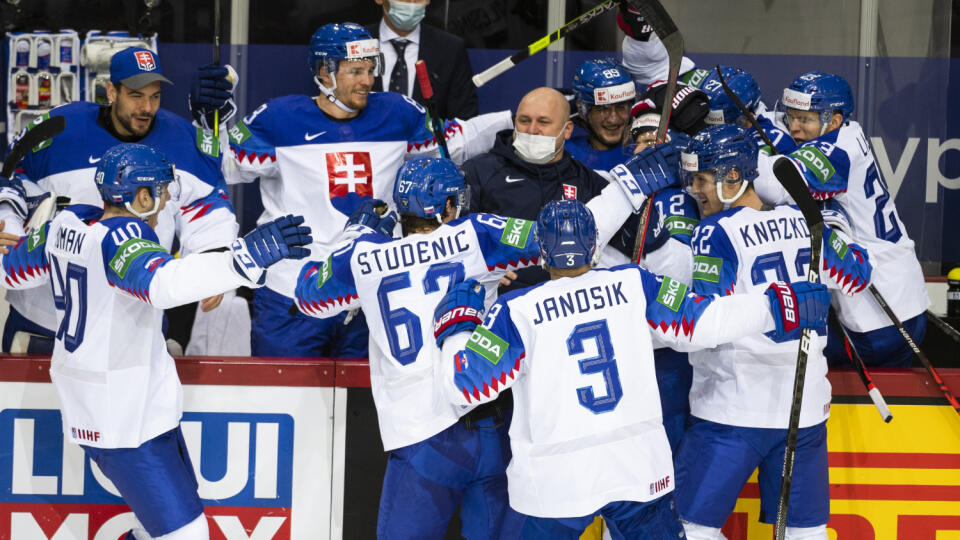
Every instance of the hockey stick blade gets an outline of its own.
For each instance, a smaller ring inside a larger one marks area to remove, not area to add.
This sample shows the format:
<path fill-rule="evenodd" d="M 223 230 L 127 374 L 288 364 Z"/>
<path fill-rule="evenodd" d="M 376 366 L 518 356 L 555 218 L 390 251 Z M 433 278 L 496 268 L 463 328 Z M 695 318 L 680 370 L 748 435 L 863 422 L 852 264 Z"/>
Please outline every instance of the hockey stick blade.
<path fill-rule="evenodd" d="M 553 32 L 532 43 L 522 50 L 506 58 L 480 73 L 473 76 L 472 80 L 478 88 L 510 69 L 521 61 L 545 49 L 553 43 L 564 37 L 572 31 L 585 25 L 599 15 L 616 7 L 620 4 L 620 0 L 607 0 L 568 22 Z"/>
<path fill-rule="evenodd" d="M 868 289 L 888 317 L 895 326 L 911 349 L 915 357 L 919 359 L 946 399 L 951 406 L 960 416 L 960 403 L 932 365 L 923 351 L 922 351 L 889 305 L 872 283 Z"/>
<path fill-rule="evenodd" d="M 960 332 L 954 328 L 940 317 L 929 310 L 926 311 L 927 316 L 934 324 L 955 341 L 960 342 Z"/>
<path fill-rule="evenodd" d="M 835 311 L 831 309 L 829 313 L 829 324 L 838 331 L 843 339 L 848 358 L 855 369 L 868 394 L 885 423 L 888 423 L 894 418 L 882 395 L 873 382 L 860 355 L 850 339 L 846 330 L 842 325 Z"/>
<path fill-rule="evenodd" d="M 17 166 L 27 153 L 27 152 L 59 134 L 65 129 L 65 120 L 63 116 L 51 116 L 46 120 L 30 129 L 20 137 L 13 146 L 10 152 L 4 160 L 2 168 L 0 171 L 0 177 L 7 179 L 11 178 L 14 171 Z"/>
<path fill-rule="evenodd" d="M 786 523 L 795 459 L 801 409 L 808 355 L 810 351 L 812 330 L 808 328 L 802 331 L 799 346 L 784 458 L 783 473 L 775 529 L 775 540 L 785 539 Z M 789 159 L 780 158 L 774 163 L 773 172 L 777 179 L 795 201 L 807 223 L 810 234 L 810 260 L 807 276 L 808 282 L 819 282 L 819 269 L 822 246 L 823 218 L 800 173 Z"/>

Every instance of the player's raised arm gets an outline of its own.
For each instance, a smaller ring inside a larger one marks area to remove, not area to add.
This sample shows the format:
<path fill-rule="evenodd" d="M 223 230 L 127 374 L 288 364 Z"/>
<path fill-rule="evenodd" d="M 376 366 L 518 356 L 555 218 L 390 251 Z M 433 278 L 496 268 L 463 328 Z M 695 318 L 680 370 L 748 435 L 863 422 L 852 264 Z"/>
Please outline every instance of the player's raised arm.
<path fill-rule="evenodd" d="M 171 191 L 176 195 L 179 189 L 172 166 L 160 152 L 144 145 L 122 144 L 109 149 L 98 168 L 96 179 L 105 207 L 100 223 L 109 230 L 101 240 L 101 249 L 108 282 L 117 290 L 160 308 L 168 308 L 196 301 L 241 286 L 257 287 L 263 284 L 265 268 L 284 258 L 303 258 L 308 252 L 301 246 L 311 241 L 308 228 L 300 226 L 302 217 L 286 216 L 262 225 L 231 246 L 231 252 L 196 253 L 177 260 L 160 245 L 152 226 L 156 224 L 157 216 L 171 197 Z"/>
<path fill-rule="evenodd" d="M 274 137 L 278 136 L 278 129 L 273 122 L 273 115 L 268 102 L 262 105 L 228 130 L 229 144 L 223 157 L 222 167 L 224 176 L 228 184 L 245 183 L 251 182 L 260 177 L 272 178 L 279 175 Z"/>
<path fill-rule="evenodd" d="M 0 286 L 7 289 L 29 289 L 47 283 L 49 276 L 49 265 L 45 253 L 47 234 L 49 223 L 45 223 L 30 235 L 22 237 L 16 245 L 9 248 L 9 252 L 0 258 Z"/>

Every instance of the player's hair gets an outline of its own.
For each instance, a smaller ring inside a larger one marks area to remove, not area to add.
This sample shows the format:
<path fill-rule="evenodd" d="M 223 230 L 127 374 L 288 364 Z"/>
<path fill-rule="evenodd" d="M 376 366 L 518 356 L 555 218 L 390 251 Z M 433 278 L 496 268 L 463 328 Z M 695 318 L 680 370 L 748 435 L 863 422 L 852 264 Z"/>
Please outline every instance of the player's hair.
<path fill-rule="evenodd" d="M 400 215 L 400 221 L 402 233 L 405 236 L 413 233 L 425 231 L 432 231 L 438 228 L 441 224 L 436 217 L 420 217 L 411 213 L 405 213 Z M 457 203 L 455 195 L 447 198 L 441 218 L 447 217 L 450 212 L 456 212 L 455 208 Z"/>

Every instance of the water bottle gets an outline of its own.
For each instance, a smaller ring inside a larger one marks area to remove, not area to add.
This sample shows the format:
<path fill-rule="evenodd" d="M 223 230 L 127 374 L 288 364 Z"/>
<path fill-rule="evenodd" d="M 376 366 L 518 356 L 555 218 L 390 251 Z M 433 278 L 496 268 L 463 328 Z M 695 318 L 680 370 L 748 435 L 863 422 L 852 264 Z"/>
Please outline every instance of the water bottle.
<path fill-rule="evenodd" d="M 50 58 L 52 49 L 51 40 L 48 38 L 41 38 L 37 40 L 37 70 L 47 70 L 50 66 Z"/>
<path fill-rule="evenodd" d="M 27 68 L 29 65 L 29 60 L 31 43 L 29 38 L 17 39 L 16 46 L 16 68 Z"/>
<path fill-rule="evenodd" d="M 947 276 L 948 287 L 947 296 L 947 315 L 950 317 L 960 317 L 960 266 L 951 270 Z"/>

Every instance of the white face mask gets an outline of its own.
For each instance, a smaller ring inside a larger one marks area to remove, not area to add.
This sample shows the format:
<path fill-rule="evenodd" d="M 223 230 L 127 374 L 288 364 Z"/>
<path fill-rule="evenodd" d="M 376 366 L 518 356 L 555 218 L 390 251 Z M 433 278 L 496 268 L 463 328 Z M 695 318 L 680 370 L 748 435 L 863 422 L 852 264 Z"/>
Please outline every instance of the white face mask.
<path fill-rule="evenodd" d="M 549 162 L 557 155 L 558 151 L 556 147 L 557 139 L 564 136 L 566 123 L 557 136 L 537 135 L 515 131 L 515 137 L 513 144 L 515 151 L 520 158 L 527 162 L 535 164 L 544 164 Z"/>
<path fill-rule="evenodd" d="M 409 31 L 414 29 L 424 18 L 427 4 L 417 4 L 410 2 L 395 0 L 390 0 L 390 10 L 386 14 L 395 27 L 403 31 Z"/>

